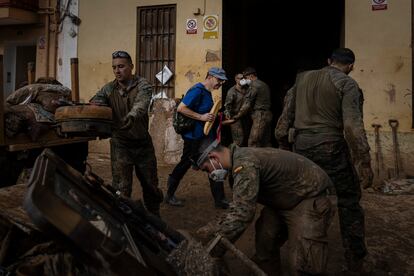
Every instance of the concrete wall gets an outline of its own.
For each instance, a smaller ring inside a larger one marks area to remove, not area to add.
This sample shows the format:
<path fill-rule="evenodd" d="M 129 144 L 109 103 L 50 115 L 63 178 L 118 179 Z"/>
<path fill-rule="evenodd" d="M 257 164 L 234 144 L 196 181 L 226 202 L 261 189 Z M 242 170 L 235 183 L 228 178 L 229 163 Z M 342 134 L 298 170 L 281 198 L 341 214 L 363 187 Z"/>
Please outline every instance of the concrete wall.
<path fill-rule="evenodd" d="M 78 50 L 80 77 L 80 96 L 81 100 L 87 101 L 106 83 L 114 79 L 111 67 L 111 52 L 122 49 L 128 51 L 134 61 L 136 56 L 137 7 L 172 4 L 176 4 L 177 19 L 176 24 L 176 59 L 175 76 L 175 89 L 176 97 L 180 97 L 184 93 L 195 83 L 204 80 L 208 67 L 221 65 L 221 33 L 222 21 L 221 0 L 162 0 L 144 0 L 140 1 L 132 0 L 90 0 L 79 2 L 79 16 L 82 20 L 79 30 Z M 192 14 L 199 9 L 206 14 L 219 14 L 219 39 L 203 39 L 202 20 L 204 16 Z M 198 22 L 198 33 L 193 35 L 186 34 L 186 22 L 187 18 L 196 18 Z M 152 133 L 154 141 L 165 141 L 164 137 L 168 137 L 171 124 L 162 129 L 157 129 L 157 133 Z M 108 143 L 104 142 L 91 144 L 91 151 L 108 152 Z M 180 147 L 180 143 L 167 146 L 174 152 L 176 147 Z M 166 146 L 155 143 L 156 150 L 162 149 Z M 220 93 L 215 90 L 214 95 L 216 99 Z M 158 134 L 162 139 L 153 136 Z M 172 140 L 176 139 L 174 132 Z M 167 107 L 166 112 L 170 113 Z M 204 2 L 206 3 L 204 12 Z"/>
<path fill-rule="evenodd" d="M 385 165 L 379 166 L 384 169 L 394 166 L 392 148 L 393 144 L 388 119 L 395 119 L 399 120 L 398 136 L 402 162 L 403 167 L 407 173 L 414 174 L 414 136 L 411 128 L 412 120 L 412 81 L 411 76 L 412 64 L 411 45 L 412 41 L 411 34 L 411 0 L 388 1 L 388 10 L 371 11 L 371 1 L 346 0 L 345 29 L 345 46 L 354 50 L 356 57 L 355 69 L 351 74 L 359 83 L 365 97 L 364 112 L 365 127 L 369 134 L 372 154 L 376 151 L 371 125 L 374 123 L 383 125 L 380 131 L 381 141 L 381 154 Z"/>

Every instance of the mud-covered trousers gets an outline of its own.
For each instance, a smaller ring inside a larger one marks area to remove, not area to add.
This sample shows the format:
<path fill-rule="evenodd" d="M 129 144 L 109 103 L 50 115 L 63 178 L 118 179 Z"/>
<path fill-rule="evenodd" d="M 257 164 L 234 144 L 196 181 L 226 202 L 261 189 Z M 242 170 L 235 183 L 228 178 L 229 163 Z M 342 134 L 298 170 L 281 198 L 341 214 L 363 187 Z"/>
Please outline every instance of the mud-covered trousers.
<path fill-rule="evenodd" d="M 335 188 L 337 199 L 337 203 L 339 219 L 343 245 L 345 252 L 345 258 L 349 266 L 352 265 L 363 259 L 367 253 L 365 241 L 365 233 L 364 212 L 359 203 L 361 196 L 361 191 L 359 179 L 351 161 L 350 152 L 346 142 L 343 138 L 339 138 L 325 134 L 298 134 L 295 140 L 295 151 L 311 160 L 321 167 L 330 177 Z"/>
<path fill-rule="evenodd" d="M 157 215 L 159 215 L 160 204 L 163 199 L 162 191 L 158 187 L 157 164 L 154 148 L 151 139 L 147 139 L 138 141 L 125 141 L 113 138 L 110 142 L 111 146 L 111 153 L 112 175 L 113 180 L 112 184 L 114 188 L 118 190 L 125 196 L 130 197 L 132 192 L 133 175 L 133 171 L 135 168 L 135 173 L 141 185 L 144 204 L 147 210 Z"/>
<path fill-rule="evenodd" d="M 314 274 L 320 274 L 325 272 L 327 261 L 328 251 L 327 232 L 334 213 L 330 200 L 325 196 L 318 196 L 313 198 L 305 199 L 291 210 L 278 210 L 265 206 L 262 210 L 260 216 L 256 222 L 256 251 L 254 259 L 259 266 L 269 275 L 280 275 L 280 248 L 287 239 L 289 248 L 288 259 L 289 275 Z"/>
<path fill-rule="evenodd" d="M 269 111 L 254 111 L 251 116 L 252 120 L 252 125 L 248 141 L 248 147 L 267 147 L 271 146 L 271 131 L 272 113 Z"/>
<path fill-rule="evenodd" d="M 243 120 L 237 120 L 237 121 L 230 125 L 233 143 L 234 143 L 239 146 L 245 146 L 246 134 L 246 123 L 243 122 Z"/>

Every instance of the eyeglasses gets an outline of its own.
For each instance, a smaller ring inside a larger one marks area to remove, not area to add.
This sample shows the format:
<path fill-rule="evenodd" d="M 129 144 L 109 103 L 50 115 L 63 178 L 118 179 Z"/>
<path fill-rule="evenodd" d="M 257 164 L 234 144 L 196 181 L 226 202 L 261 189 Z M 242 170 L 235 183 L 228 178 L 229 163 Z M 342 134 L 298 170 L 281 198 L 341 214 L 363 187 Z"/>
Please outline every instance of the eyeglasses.
<path fill-rule="evenodd" d="M 221 79 L 220 79 L 216 77 L 215 77 L 217 80 L 219 84 L 222 84 L 226 81 Z"/>
<path fill-rule="evenodd" d="M 123 51 L 116 51 L 112 53 L 112 57 L 113 59 L 118 58 L 124 58 L 131 59 L 130 55 L 127 52 Z"/>

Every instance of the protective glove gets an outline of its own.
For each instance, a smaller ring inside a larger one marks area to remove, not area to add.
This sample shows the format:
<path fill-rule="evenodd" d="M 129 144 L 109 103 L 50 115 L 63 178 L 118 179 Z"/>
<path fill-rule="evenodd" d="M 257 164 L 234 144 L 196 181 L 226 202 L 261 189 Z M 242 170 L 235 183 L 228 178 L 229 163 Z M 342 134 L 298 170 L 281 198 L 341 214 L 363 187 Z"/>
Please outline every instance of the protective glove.
<path fill-rule="evenodd" d="M 127 116 L 129 115 L 125 116 L 122 120 L 122 124 L 120 128 L 122 130 L 126 130 L 130 129 L 133 125 L 134 121 L 134 118 L 131 116 Z"/>

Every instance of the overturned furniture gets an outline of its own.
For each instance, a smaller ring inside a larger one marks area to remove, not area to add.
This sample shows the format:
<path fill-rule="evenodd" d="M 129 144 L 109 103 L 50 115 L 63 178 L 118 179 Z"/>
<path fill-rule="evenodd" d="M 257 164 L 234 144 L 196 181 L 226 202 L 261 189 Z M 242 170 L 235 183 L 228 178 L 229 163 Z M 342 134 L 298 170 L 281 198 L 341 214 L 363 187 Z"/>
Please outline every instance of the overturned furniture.
<path fill-rule="evenodd" d="M 167 256 L 184 238 L 181 234 L 167 227 L 165 223 L 158 218 L 149 214 L 141 204 L 118 196 L 112 191 L 110 186 L 105 186 L 93 177 L 85 177 L 69 166 L 50 150 L 46 149 L 37 159 L 29 183 L 29 189 L 25 199 L 24 206 L 35 225 L 59 239 L 67 238 L 90 257 L 96 265 L 108 271 L 113 275 L 129 275 L 140 273 L 147 275 L 175 275 L 174 271 L 166 260 Z"/>

